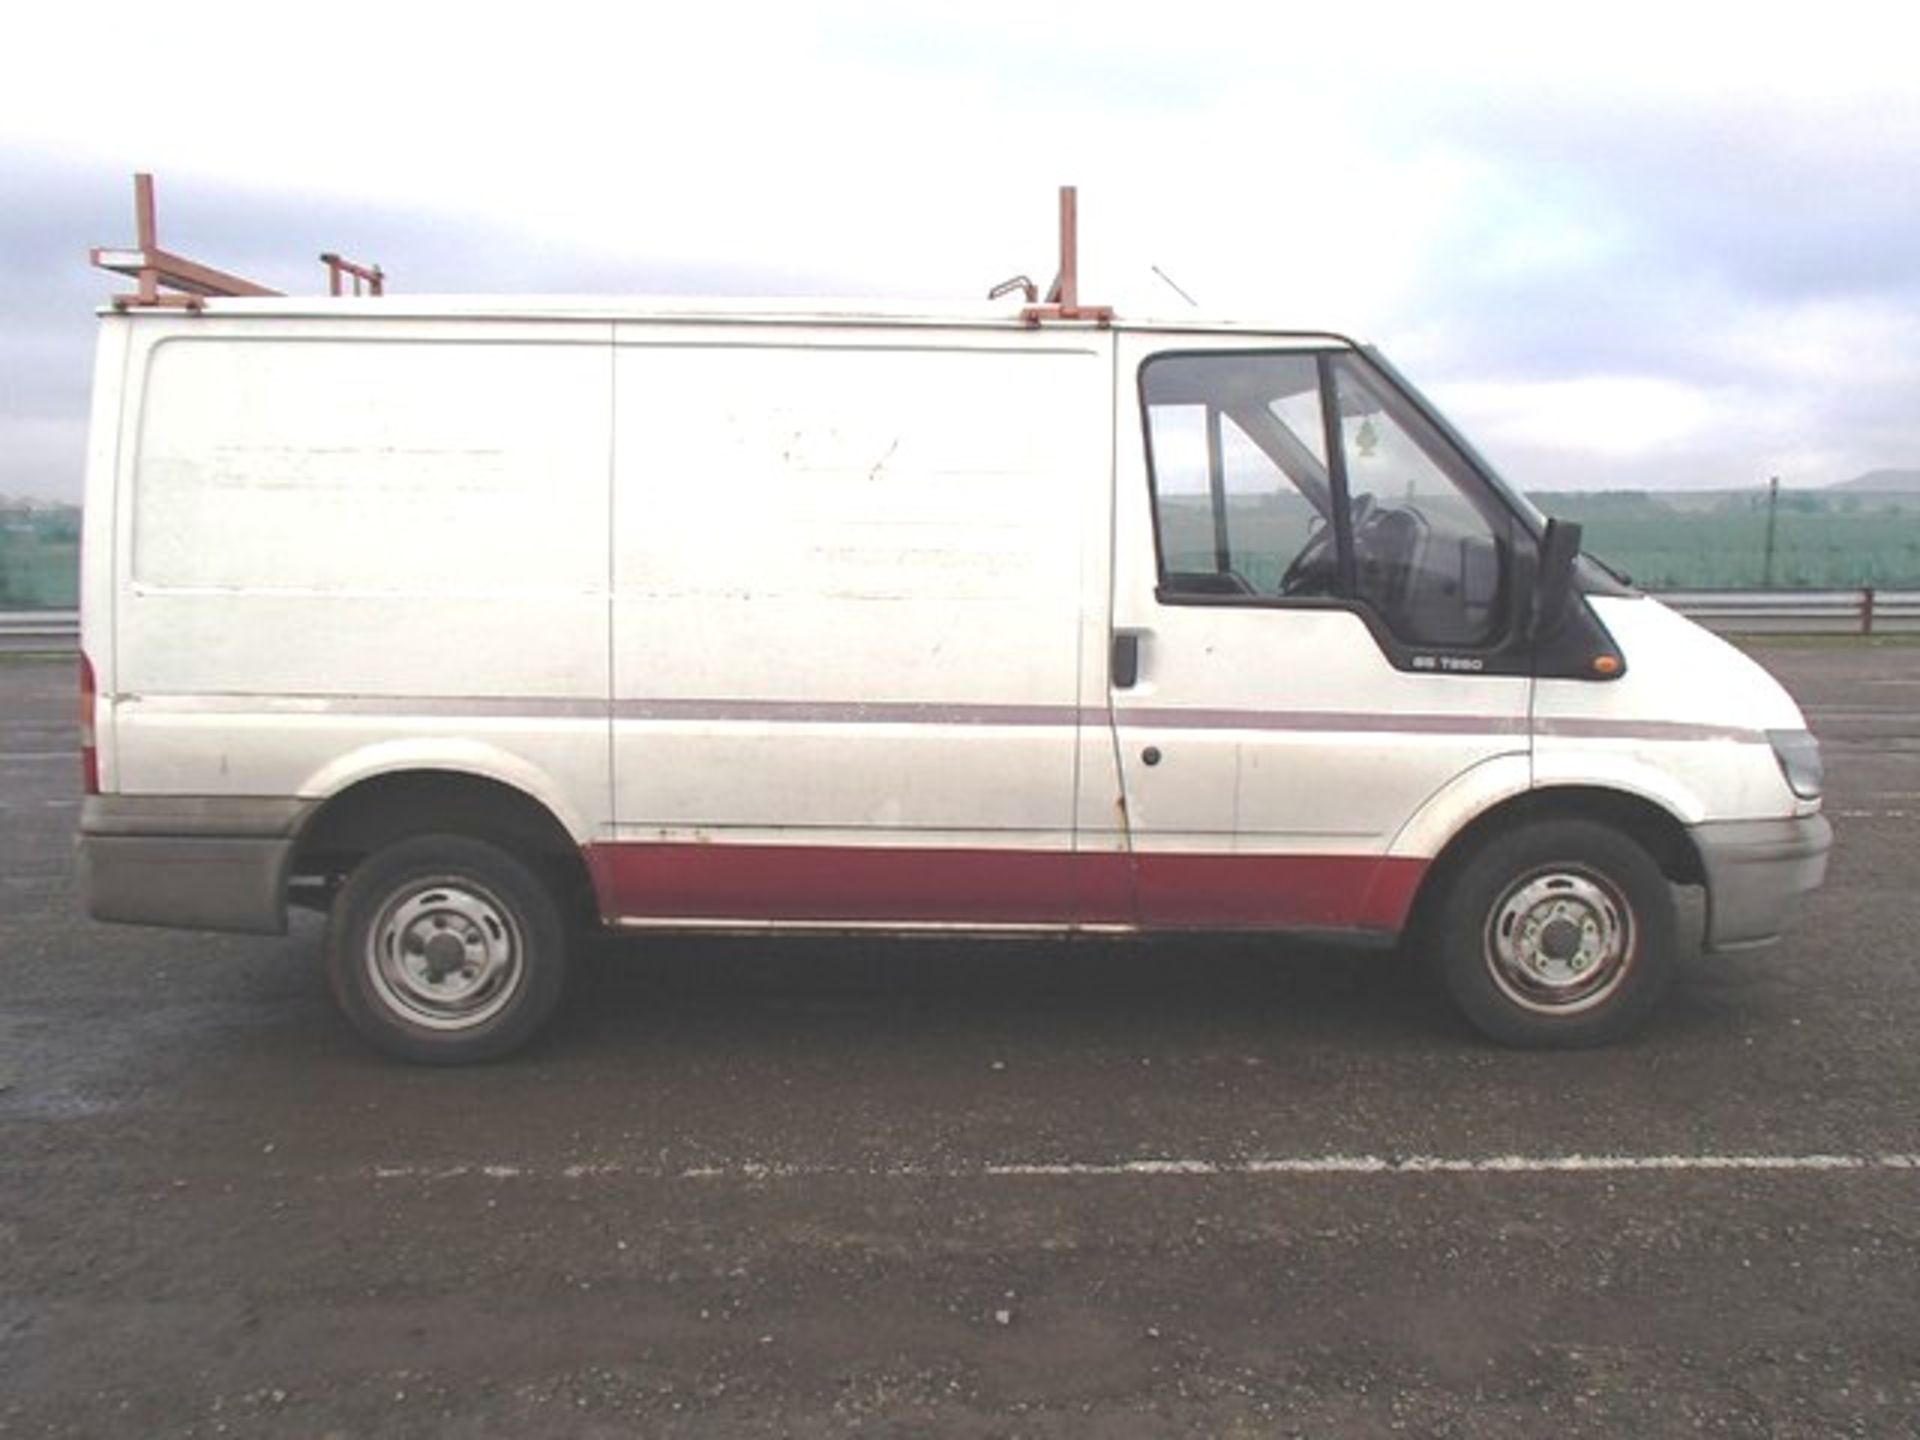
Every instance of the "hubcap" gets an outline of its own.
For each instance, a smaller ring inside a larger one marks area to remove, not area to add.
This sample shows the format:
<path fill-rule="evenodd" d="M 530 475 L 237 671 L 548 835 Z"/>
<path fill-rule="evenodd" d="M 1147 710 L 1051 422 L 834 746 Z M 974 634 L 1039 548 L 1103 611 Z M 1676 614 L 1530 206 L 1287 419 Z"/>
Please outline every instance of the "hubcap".
<path fill-rule="evenodd" d="M 413 1023 L 443 1031 L 477 1026 L 499 1012 L 515 994 L 523 969 L 524 944 L 512 912 L 486 889 L 468 878 L 418 880 L 395 894 L 381 909 L 368 933 L 366 965 L 375 990 L 390 1007 Z"/>
<path fill-rule="evenodd" d="M 1509 999 L 1529 1010 L 1562 1015 L 1587 1009 L 1602 1002 L 1617 989 L 1632 962 L 1635 941 L 1632 912 L 1618 892 L 1600 877 L 1572 870 L 1553 870 L 1530 876 L 1509 889 L 1492 910 L 1485 939 L 1485 955 L 1492 978 Z"/>

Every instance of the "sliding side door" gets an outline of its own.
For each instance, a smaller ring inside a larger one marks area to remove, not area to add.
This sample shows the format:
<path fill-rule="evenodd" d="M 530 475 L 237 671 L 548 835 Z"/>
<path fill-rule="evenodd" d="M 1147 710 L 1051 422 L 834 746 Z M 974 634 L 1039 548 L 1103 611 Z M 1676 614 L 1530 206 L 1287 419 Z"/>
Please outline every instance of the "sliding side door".
<path fill-rule="evenodd" d="M 1085 909 L 1073 850 L 1082 710 L 1105 745 L 1100 605 L 1087 605 L 1087 566 L 1105 560 L 1111 337 L 984 331 L 632 327 L 619 333 L 615 366 L 614 841 L 596 853 L 603 895 L 628 922 L 767 922 L 962 925 L 1071 924 Z"/>

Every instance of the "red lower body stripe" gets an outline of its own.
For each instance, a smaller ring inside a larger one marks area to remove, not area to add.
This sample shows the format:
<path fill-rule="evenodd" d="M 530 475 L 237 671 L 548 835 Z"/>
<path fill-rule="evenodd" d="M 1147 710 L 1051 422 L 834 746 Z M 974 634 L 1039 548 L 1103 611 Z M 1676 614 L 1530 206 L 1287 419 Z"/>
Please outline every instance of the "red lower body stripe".
<path fill-rule="evenodd" d="M 1249 928 L 1399 930 L 1403 925 L 1428 862 L 1420 859 L 1370 856 L 1143 854 L 1136 861 L 1138 904 L 1143 923 L 1151 926 Z"/>
<path fill-rule="evenodd" d="M 1394 931 L 1402 928 L 1428 861 L 1364 856 L 1149 853 L 1138 855 L 1025 850 L 639 842 L 592 845 L 587 852 L 603 915 L 612 920 L 684 920 L 996 924 L 1137 924 L 1148 928 L 1311 929 Z"/>

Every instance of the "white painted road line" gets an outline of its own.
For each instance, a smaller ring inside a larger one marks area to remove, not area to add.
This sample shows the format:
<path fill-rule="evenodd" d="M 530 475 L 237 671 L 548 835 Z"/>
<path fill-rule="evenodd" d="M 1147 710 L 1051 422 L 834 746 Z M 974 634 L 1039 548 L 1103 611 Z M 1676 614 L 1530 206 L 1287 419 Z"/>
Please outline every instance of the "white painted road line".
<path fill-rule="evenodd" d="M 1238 1175 L 1513 1174 L 1717 1171 L 1807 1171 L 1920 1170 L 1920 1154 L 1857 1156 L 1817 1155 L 1646 1155 L 1503 1156 L 1471 1158 L 1428 1156 L 1339 1156 L 1263 1159 L 1228 1162 L 1190 1161 L 1142 1161 L 1099 1164 L 1022 1165 L 989 1167 L 985 1173 L 996 1175 L 1075 1176 L 1183 1175 Z"/>
<path fill-rule="evenodd" d="M 525 1179 L 593 1180 L 625 1178 L 678 1181 L 758 1181 L 788 1179 L 996 1179 L 1440 1175 L 1458 1174 L 1527 1175 L 1577 1173 L 1798 1172 L 1803 1173 L 1920 1172 L 1920 1153 L 1892 1152 L 1867 1155 L 1803 1154 L 1490 1156 L 1482 1157 L 1340 1155 L 1213 1160 L 1168 1158 L 1107 1162 L 1004 1162 L 969 1166 L 899 1164 L 869 1166 L 746 1162 L 676 1169 L 616 1162 L 580 1162 L 558 1167 L 502 1164 L 405 1165 L 375 1166 L 365 1174 L 374 1180 Z"/>
<path fill-rule="evenodd" d="M 1894 819 L 1906 819 L 1913 818 L 1916 812 L 1896 809 L 1894 810 L 1838 810 L 1833 812 L 1834 818 L 1851 819 L 1885 818 Z"/>

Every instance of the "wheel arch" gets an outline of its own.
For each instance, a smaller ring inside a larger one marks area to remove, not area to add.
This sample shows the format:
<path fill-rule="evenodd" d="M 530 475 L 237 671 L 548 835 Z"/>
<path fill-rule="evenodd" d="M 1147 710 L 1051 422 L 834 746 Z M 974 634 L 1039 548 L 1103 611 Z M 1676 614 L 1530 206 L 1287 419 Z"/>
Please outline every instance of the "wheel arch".
<path fill-rule="evenodd" d="M 1672 884 L 1705 885 L 1706 874 L 1702 858 L 1684 822 L 1670 810 L 1641 794 L 1601 786 L 1568 784 L 1534 788 L 1495 803 L 1476 815 L 1449 839 L 1423 877 L 1410 912 L 1409 930 L 1424 927 L 1457 871 L 1468 859 L 1497 836 L 1537 820 L 1582 819 L 1616 829 L 1644 849 Z"/>
<path fill-rule="evenodd" d="M 594 881 L 579 839 L 550 804 L 517 785 L 489 774 L 445 766 L 378 769 L 329 794 L 305 819 L 297 833 L 290 870 L 293 886 L 328 899 L 355 866 L 379 849 L 416 834 L 449 833 L 489 841 L 534 866 L 569 910 L 593 903 Z"/>

